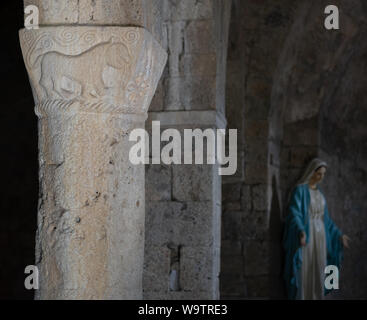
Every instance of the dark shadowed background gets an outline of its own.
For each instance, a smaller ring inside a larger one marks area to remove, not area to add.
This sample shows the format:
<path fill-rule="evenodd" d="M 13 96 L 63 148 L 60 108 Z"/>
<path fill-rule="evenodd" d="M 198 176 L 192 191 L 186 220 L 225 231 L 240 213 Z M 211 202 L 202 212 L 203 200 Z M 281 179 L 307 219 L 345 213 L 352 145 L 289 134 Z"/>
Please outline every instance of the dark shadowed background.
<path fill-rule="evenodd" d="M 0 115 L 1 123 L 1 165 L 2 169 L 1 188 L 0 257 L 0 299 L 24 299 L 33 298 L 33 292 L 24 289 L 24 270 L 26 266 L 34 264 L 34 249 L 37 211 L 38 185 L 37 119 L 33 110 L 34 103 L 23 60 L 18 39 L 18 30 L 23 27 L 23 1 L 16 1 L 2 1 L 0 5 L 1 18 L 0 22 L 1 26 L 0 31 L 2 40 L 1 61 L 1 90 L 2 94 Z"/>

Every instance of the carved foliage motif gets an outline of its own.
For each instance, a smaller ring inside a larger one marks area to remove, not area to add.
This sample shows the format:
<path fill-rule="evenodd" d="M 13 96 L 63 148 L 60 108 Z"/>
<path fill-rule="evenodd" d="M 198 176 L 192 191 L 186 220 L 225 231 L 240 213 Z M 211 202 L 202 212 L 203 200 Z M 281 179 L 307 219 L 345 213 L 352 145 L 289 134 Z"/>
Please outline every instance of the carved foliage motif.
<path fill-rule="evenodd" d="M 37 30 L 21 30 L 20 35 L 23 54 L 25 62 L 30 78 L 39 113 L 43 105 L 49 113 L 54 109 L 65 112 L 72 106 L 78 105 L 77 112 L 137 113 L 142 113 L 146 112 L 155 91 L 157 84 L 166 61 L 167 55 L 147 31 L 141 28 L 125 27 L 48 27 Z"/>

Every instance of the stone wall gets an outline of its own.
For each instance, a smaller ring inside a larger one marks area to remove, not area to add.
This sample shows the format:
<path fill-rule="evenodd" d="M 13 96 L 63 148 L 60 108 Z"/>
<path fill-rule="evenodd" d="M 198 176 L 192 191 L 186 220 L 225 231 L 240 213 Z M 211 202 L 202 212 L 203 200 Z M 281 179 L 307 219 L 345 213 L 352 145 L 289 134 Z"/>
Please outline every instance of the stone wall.
<path fill-rule="evenodd" d="M 279 138 L 270 135 L 270 128 L 269 116 L 271 108 L 273 77 L 278 67 L 277 62 L 289 28 L 293 21 L 293 8 L 290 1 L 271 2 L 234 1 L 231 25 L 228 57 L 227 108 L 228 128 L 239 128 L 239 149 L 244 158 L 238 162 L 243 164 L 236 177 L 225 179 L 223 187 L 223 211 L 221 294 L 223 299 L 230 298 L 235 299 L 277 297 L 281 294 L 281 281 L 279 281 L 281 259 L 280 254 L 280 202 L 278 198 L 279 182 Z"/>
<path fill-rule="evenodd" d="M 264 298 L 285 297 L 281 276 L 283 255 L 280 244 L 288 194 L 308 161 L 317 156 L 330 160 L 330 173 L 323 184 L 333 220 L 346 232 L 353 235 L 355 247 L 346 253 L 342 276 L 343 289 L 329 298 L 362 297 L 366 294 L 356 278 L 364 279 L 366 255 L 361 228 L 363 221 L 363 192 L 340 186 L 349 181 L 365 181 L 365 170 L 361 164 L 364 154 L 361 148 L 363 143 L 356 138 L 364 136 L 363 124 L 357 121 L 356 114 L 363 112 L 364 96 L 356 83 L 363 82 L 363 77 L 365 48 L 361 37 L 366 35 L 365 27 L 366 9 L 363 1 L 335 1 L 341 10 L 342 29 L 338 32 L 329 32 L 323 28 L 325 1 L 299 1 L 296 6 L 290 1 L 270 2 L 239 1 L 236 6 L 236 15 L 246 19 L 231 20 L 231 26 L 238 36 L 230 39 L 228 66 L 234 62 L 237 73 L 228 73 L 228 83 L 239 83 L 239 89 L 227 88 L 227 109 L 244 115 L 244 124 L 234 120 L 228 115 L 229 127 L 238 126 L 243 132 L 245 156 L 245 175 L 243 180 L 229 181 L 223 186 L 223 216 L 221 294 L 223 298 Z M 355 219 L 343 219 L 350 211 Z M 355 60 L 360 61 L 360 65 L 352 65 Z M 230 264 L 235 259 L 235 270 Z M 346 130 L 351 124 L 354 130 Z M 240 92 L 244 87 L 244 97 Z"/>
<path fill-rule="evenodd" d="M 330 166 L 327 175 L 324 188 L 328 197 L 329 209 L 342 231 L 352 239 L 350 250 L 345 250 L 343 267 L 341 271 L 341 284 L 342 290 L 334 295 L 335 298 L 350 299 L 358 299 L 366 296 L 367 290 L 365 284 L 367 280 L 366 262 L 367 258 L 367 242 L 365 229 L 366 223 L 366 173 L 366 141 L 365 137 L 367 125 L 365 116 L 367 104 L 365 90 L 367 63 L 366 65 L 367 49 L 365 41 L 356 41 L 359 37 L 366 34 L 366 30 L 361 23 L 356 34 L 354 49 L 349 61 L 343 69 L 341 79 L 334 87 L 335 94 L 325 99 L 320 117 L 321 129 L 320 153 L 328 162 Z"/>

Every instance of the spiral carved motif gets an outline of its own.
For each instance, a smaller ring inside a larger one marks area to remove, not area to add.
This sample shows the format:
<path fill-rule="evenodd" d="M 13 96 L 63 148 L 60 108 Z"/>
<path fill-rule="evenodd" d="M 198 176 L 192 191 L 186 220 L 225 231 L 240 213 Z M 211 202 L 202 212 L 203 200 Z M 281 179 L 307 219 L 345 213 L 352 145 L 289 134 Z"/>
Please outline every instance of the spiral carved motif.
<path fill-rule="evenodd" d="M 76 42 L 78 40 L 78 36 L 77 35 L 73 30 L 72 28 L 65 28 L 59 32 L 55 38 L 56 38 L 56 41 L 62 45 L 69 45 Z"/>
<path fill-rule="evenodd" d="M 135 43 L 139 41 L 139 33 L 134 30 L 130 30 L 123 34 L 123 38 L 127 43 L 131 44 Z"/>

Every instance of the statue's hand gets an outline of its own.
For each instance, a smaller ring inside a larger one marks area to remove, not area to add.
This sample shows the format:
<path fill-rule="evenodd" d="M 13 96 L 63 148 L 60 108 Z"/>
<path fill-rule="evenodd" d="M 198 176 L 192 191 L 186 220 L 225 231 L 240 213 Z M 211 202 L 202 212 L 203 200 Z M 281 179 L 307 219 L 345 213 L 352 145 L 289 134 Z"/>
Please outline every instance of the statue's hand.
<path fill-rule="evenodd" d="M 301 232 L 300 237 L 300 242 L 301 246 L 305 247 L 306 245 L 306 234 L 305 232 Z"/>
<path fill-rule="evenodd" d="M 351 240 L 347 235 L 343 235 L 341 238 L 344 247 L 348 249 L 350 248 L 349 244 L 349 240 L 350 242 Z"/>

